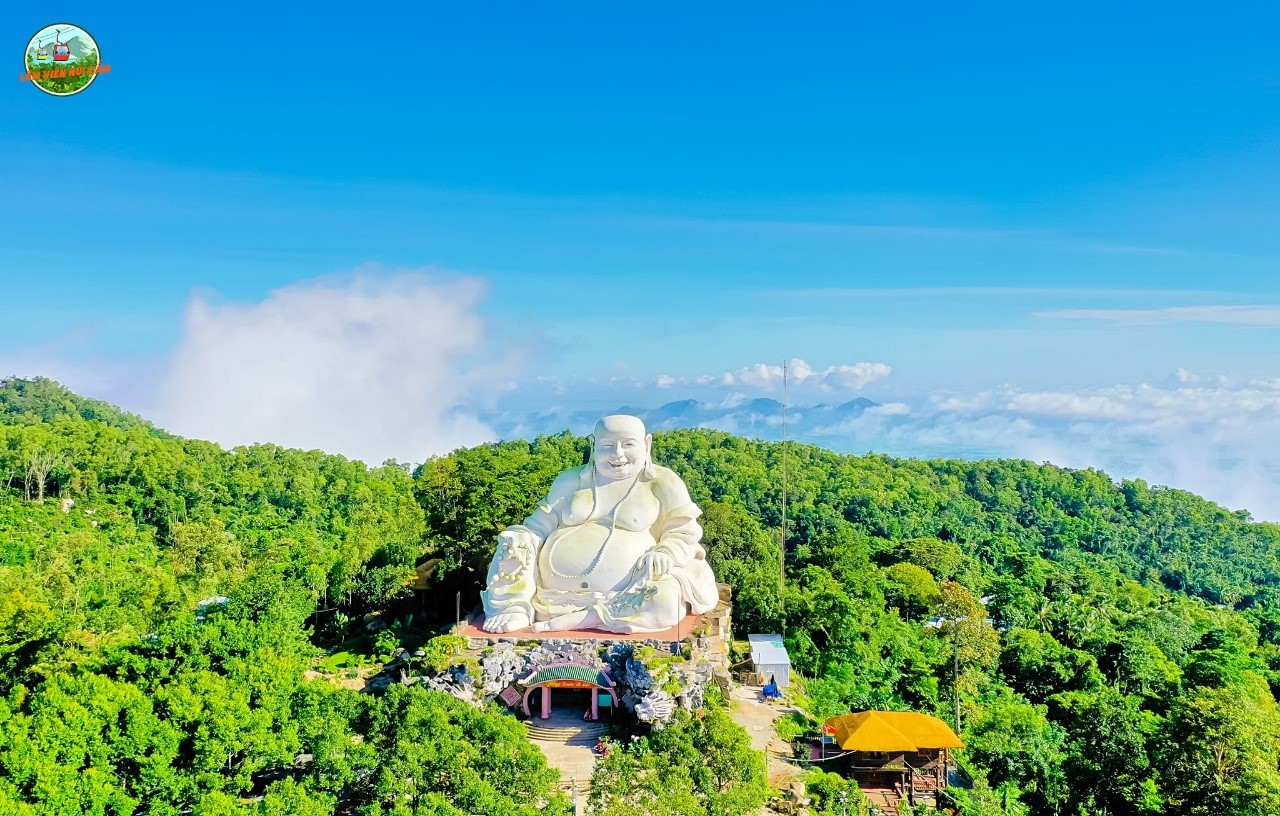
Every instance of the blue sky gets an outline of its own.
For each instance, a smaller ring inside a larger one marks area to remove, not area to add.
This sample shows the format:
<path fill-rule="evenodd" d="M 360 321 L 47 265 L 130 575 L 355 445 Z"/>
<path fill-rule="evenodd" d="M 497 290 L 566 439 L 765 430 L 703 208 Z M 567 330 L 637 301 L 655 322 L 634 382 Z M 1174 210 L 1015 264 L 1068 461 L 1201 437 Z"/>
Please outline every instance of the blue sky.
<path fill-rule="evenodd" d="M 485 436 L 478 407 L 600 406 L 773 390 L 776 383 L 699 388 L 694 379 L 799 357 L 817 369 L 880 362 L 893 373 L 798 395 L 798 400 L 862 397 L 906 407 L 923 435 L 957 402 L 1013 424 L 1030 422 L 1041 439 L 1088 421 L 1122 423 L 1123 455 L 1085 447 L 1104 466 L 1209 492 L 1240 481 L 1238 447 L 1280 451 L 1280 286 L 1280 8 L 1273 4 L 1073 4 L 1069 9 L 976 3 L 899 6 L 736 4 L 439 4 L 411 10 L 183 9 L 172 5 L 67 3 L 54 10 L 7 6 L 0 14 L 15 69 L 0 96 L 0 299 L 0 369 L 49 374 L 154 415 L 181 431 L 234 443 L 265 434 L 371 458 L 396 440 L 350 442 L 324 424 L 293 440 L 287 405 L 336 380 L 375 396 L 342 408 L 393 432 L 409 427 L 378 410 L 426 417 L 398 457 L 407 460 Z M 22 50 L 34 30 L 62 19 L 88 29 L 113 71 L 73 98 L 52 98 L 17 80 Z M 250 389 L 275 419 L 235 428 L 230 405 L 206 415 L 183 405 Z M 1212 427 L 1217 447 L 1174 468 L 1149 464 Z M 1012 433 L 989 446 L 991 455 L 1058 455 Z M 1280 509 L 1276 494 L 1214 494 L 1224 501 Z M 329 350 L 316 365 L 281 352 L 285 342 Z M 1202 426 L 1182 426 L 1190 406 L 1218 406 Z M 261 354 L 287 357 L 286 375 L 256 369 Z M 1209 458 L 1218 482 L 1194 480 Z M 1130 394 L 1128 408 L 1105 407 L 1117 393 Z"/>

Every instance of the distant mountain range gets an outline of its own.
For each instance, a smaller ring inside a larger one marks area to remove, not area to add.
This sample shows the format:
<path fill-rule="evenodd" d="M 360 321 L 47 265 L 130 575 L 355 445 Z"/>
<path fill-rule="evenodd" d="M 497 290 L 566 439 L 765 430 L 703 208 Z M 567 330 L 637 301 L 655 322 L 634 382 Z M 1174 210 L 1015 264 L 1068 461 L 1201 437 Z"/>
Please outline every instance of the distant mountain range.
<path fill-rule="evenodd" d="M 601 416 L 618 413 L 639 416 L 651 432 L 683 428 L 711 428 L 749 437 L 773 440 L 781 438 L 782 424 L 782 404 L 775 399 L 757 398 L 729 404 L 705 403 L 690 399 L 670 402 L 655 408 L 624 406 L 611 410 L 579 410 L 557 409 L 531 413 L 497 412 L 481 415 L 482 419 L 503 438 L 528 438 L 568 430 L 577 435 L 589 434 Z M 858 418 L 869 408 L 878 404 L 862 397 L 845 403 L 804 406 L 789 405 L 787 411 L 788 437 L 794 439 L 827 435 L 843 423 Z"/>

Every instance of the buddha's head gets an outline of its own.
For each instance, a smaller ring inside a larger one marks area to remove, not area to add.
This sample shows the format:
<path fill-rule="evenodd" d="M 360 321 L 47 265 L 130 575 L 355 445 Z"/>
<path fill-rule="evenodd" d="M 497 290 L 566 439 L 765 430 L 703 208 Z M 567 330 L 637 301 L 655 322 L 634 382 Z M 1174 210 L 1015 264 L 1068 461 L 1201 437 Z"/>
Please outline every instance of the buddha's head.
<path fill-rule="evenodd" d="M 635 477 L 649 468 L 652 440 L 640 418 L 628 415 L 609 415 L 600 420 L 595 427 L 593 438 L 593 460 L 596 471 L 603 479 L 615 480 Z"/>

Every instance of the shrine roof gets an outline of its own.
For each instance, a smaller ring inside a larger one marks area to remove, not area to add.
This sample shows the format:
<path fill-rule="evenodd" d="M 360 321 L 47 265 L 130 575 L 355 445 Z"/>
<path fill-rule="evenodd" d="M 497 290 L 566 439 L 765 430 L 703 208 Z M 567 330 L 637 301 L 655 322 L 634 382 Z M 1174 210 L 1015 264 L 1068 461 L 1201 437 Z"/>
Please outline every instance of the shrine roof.
<path fill-rule="evenodd" d="M 605 688 L 613 688 L 615 684 L 605 671 L 584 665 L 572 663 L 564 663 L 543 667 L 520 683 L 526 687 L 550 681 L 561 680 L 574 680 L 586 682 Z"/>

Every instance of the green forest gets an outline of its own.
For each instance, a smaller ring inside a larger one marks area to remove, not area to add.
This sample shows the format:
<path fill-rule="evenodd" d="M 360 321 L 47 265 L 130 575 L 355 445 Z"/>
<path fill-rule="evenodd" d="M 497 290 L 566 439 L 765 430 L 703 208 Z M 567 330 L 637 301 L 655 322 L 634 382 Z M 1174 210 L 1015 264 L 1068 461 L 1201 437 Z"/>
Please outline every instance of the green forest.
<path fill-rule="evenodd" d="M 381 654 L 420 644 L 452 623 L 455 592 L 474 606 L 499 530 L 527 515 L 561 469 L 586 461 L 588 440 L 566 434 L 466 448 L 415 467 L 389 462 L 375 468 L 337 456 L 264 444 L 228 449 L 171 435 L 136 417 L 45 380 L 9 379 L 0 390 L 0 814 L 565 814 L 571 806 L 515 718 L 415 686 L 392 685 L 384 694 L 357 694 L 322 672 L 338 655 Z M 866 708 L 917 709 L 959 724 L 964 783 L 948 791 L 955 810 L 968 816 L 1280 814 L 1280 561 L 1280 528 L 1179 490 L 1023 461 L 925 461 L 837 454 L 806 445 L 756 442 L 711 430 L 656 434 L 653 458 L 681 474 L 704 513 L 705 545 L 718 578 L 733 586 L 736 633 L 783 631 L 798 675 L 793 698 L 815 719 Z M 592 804 L 599 814 L 677 813 L 734 816 L 755 812 L 766 797 L 762 766 L 742 732 L 713 700 L 704 717 L 683 717 L 633 750 L 597 764 Z M 832 814 L 844 781 L 814 770 L 806 777 L 819 812 Z M 433 558 L 432 590 L 415 594 L 409 578 Z M 781 461 L 785 452 L 789 481 L 783 553 Z M 370 614 L 393 624 L 375 638 L 362 634 Z"/>

